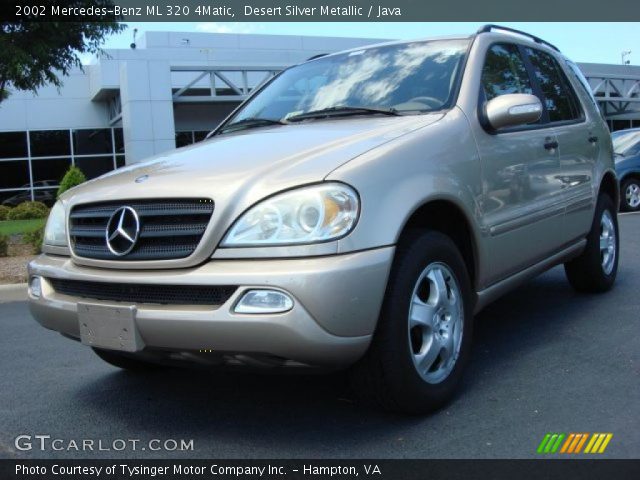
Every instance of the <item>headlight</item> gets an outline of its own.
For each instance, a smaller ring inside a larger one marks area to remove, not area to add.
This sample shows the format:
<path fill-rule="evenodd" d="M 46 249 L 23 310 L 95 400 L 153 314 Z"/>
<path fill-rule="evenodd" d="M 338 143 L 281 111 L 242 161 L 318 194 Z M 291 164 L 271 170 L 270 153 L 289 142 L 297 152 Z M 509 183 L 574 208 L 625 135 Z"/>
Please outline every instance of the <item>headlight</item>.
<path fill-rule="evenodd" d="M 55 246 L 67 246 L 65 216 L 65 208 L 59 200 L 52 208 L 47 221 L 44 234 L 44 244 Z"/>
<path fill-rule="evenodd" d="M 262 201 L 243 214 L 235 223 L 222 242 L 223 247 L 306 244 L 323 242 L 343 237 L 351 231 L 357 220 L 359 212 L 359 201 L 357 193 L 352 188 L 340 183 L 331 183 L 300 188 L 280 194 Z"/>

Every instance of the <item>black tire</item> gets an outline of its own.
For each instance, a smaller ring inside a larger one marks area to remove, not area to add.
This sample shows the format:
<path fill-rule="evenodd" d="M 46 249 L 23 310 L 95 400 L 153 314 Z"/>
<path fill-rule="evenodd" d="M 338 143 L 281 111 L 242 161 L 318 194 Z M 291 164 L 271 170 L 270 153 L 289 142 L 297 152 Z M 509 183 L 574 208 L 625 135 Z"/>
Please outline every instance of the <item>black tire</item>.
<path fill-rule="evenodd" d="M 601 193 L 598 200 L 591 229 L 586 238 L 587 244 L 581 255 L 565 264 L 565 271 L 568 281 L 576 291 L 588 293 L 602 293 L 611 289 L 615 281 L 617 273 L 619 256 L 619 236 L 617 216 L 613 200 L 608 195 Z M 606 214 L 610 216 L 615 234 L 613 244 L 615 249 L 612 268 L 607 272 L 603 263 L 603 255 L 600 248 L 600 238 L 602 230 L 601 222 Z"/>
<path fill-rule="evenodd" d="M 164 366 L 136 358 L 129 354 L 110 350 L 95 348 L 91 347 L 96 354 L 100 358 L 111 365 L 125 370 L 137 372 L 153 371 L 165 368 Z"/>
<path fill-rule="evenodd" d="M 627 198 L 627 191 L 635 187 L 640 192 L 640 180 L 636 178 L 627 178 L 622 182 L 620 194 L 620 210 L 626 212 L 636 212 L 640 211 L 640 204 L 633 206 L 629 203 L 629 198 Z"/>
<path fill-rule="evenodd" d="M 362 402 L 391 411 L 413 414 L 427 413 L 441 407 L 452 398 L 460 381 L 470 353 L 473 324 L 473 310 L 472 291 L 468 273 L 462 256 L 452 240 L 439 232 L 427 231 L 412 231 L 406 235 L 398 245 L 376 331 L 368 352 L 350 371 L 351 383 L 356 395 Z M 414 364 L 414 348 L 410 339 L 409 316 L 411 299 L 420 277 L 427 267 L 434 264 L 443 264 L 453 273 L 460 295 L 463 324 L 459 353 L 448 376 L 438 383 L 429 383 L 422 378 Z"/>

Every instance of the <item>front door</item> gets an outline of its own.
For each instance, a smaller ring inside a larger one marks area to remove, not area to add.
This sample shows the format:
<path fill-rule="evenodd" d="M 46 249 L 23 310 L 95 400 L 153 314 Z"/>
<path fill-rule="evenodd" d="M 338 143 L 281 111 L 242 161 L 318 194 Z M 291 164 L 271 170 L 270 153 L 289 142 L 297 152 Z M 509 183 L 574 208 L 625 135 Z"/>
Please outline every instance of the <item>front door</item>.
<path fill-rule="evenodd" d="M 482 131 L 477 134 L 477 143 L 480 154 L 483 176 L 483 193 L 482 197 L 483 227 L 489 240 L 491 267 L 489 282 L 494 283 L 541 260 L 558 248 L 558 233 L 563 227 L 564 210 L 562 181 L 559 177 L 560 171 L 558 141 L 554 129 L 549 125 L 545 115 L 537 124 L 495 132 Z M 499 43 L 491 46 L 487 52 L 483 69 L 480 104 L 500 95 L 515 93 L 540 94 L 530 77 L 521 48 L 515 44 Z"/>

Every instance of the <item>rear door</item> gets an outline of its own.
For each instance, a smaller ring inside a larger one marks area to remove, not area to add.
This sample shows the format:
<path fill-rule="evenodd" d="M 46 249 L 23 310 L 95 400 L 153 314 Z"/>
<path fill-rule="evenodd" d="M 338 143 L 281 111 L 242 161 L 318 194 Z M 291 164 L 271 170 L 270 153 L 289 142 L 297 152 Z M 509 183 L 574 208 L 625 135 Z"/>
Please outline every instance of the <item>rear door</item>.
<path fill-rule="evenodd" d="M 532 47 L 525 47 L 525 51 L 545 101 L 545 107 L 549 117 L 549 123 L 554 129 L 558 140 L 559 164 L 558 179 L 564 194 L 564 201 L 566 206 L 565 221 L 561 231 L 563 243 L 568 243 L 584 236 L 591 227 L 595 198 L 595 192 L 593 188 L 593 179 L 600 148 L 600 141 L 606 141 L 603 123 L 597 111 L 582 104 L 577 93 L 566 73 L 576 76 L 571 72 L 565 72 L 559 61 L 549 53 Z"/>
<path fill-rule="evenodd" d="M 555 131 L 548 123 L 546 112 L 544 117 L 536 124 L 494 132 L 482 130 L 476 137 L 480 154 L 483 174 L 483 186 L 482 203 L 484 228 L 489 237 L 491 268 L 489 282 L 493 283 L 543 259 L 559 247 L 557 232 L 563 228 L 564 205 L 562 201 L 563 192 Z M 538 95 L 544 104 L 542 95 L 531 77 L 523 51 L 518 45 L 509 43 L 495 43 L 488 48 L 485 58 L 479 102 L 481 109 L 486 102 L 499 95 L 514 93 L 526 93 Z"/>

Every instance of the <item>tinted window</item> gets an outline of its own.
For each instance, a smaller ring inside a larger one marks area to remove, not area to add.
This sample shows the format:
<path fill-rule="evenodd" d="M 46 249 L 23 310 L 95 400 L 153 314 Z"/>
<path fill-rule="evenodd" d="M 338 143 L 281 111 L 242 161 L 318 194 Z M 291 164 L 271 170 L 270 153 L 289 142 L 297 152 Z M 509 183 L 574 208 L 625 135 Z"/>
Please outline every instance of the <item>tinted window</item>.
<path fill-rule="evenodd" d="M 70 145 L 69 130 L 49 130 L 47 131 L 30 131 L 29 135 L 31 146 L 31 156 L 60 156 L 71 155 Z"/>
<path fill-rule="evenodd" d="M 18 160 L 16 161 L 4 161 L 0 162 L 0 189 L 17 188 L 24 186 L 29 187 L 29 167 L 28 160 Z"/>
<path fill-rule="evenodd" d="M 26 132 L 2 132 L 0 135 L 0 158 L 10 158 L 27 157 L 28 154 L 27 149 L 27 141 Z"/>
<path fill-rule="evenodd" d="M 195 142 L 199 142 L 205 139 L 209 131 L 195 131 L 194 134 L 194 140 Z"/>
<path fill-rule="evenodd" d="M 75 163 L 85 175 L 88 179 L 92 179 L 102 175 L 114 169 L 114 161 L 112 156 L 104 157 L 92 157 L 76 158 Z"/>
<path fill-rule="evenodd" d="M 34 159 L 32 162 L 32 171 L 34 180 L 39 182 L 44 181 L 48 181 L 52 185 L 58 185 L 68 169 L 71 165 L 71 158 L 67 157 L 68 158 L 44 159 Z M 38 185 L 34 182 L 34 187 L 39 186 L 45 186 L 43 185 Z"/>
<path fill-rule="evenodd" d="M 22 190 L 20 191 L 0 191 L 0 203 L 4 204 L 8 206 L 14 206 L 25 201 L 31 201 L 31 190 Z"/>
<path fill-rule="evenodd" d="M 571 91 L 570 87 L 556 60 L 550 55 L 544 52 L 530 48 L 526 48 L 526 51 L 532 64 L 535 75 L 545 99 L 545 105 L 551 122 L 572 120 L 580 117 L 576 102 L 575 94 Z"/>
<path fill-rule="evenodd" d="M 507 44 L 499 44 L 493 46 L 488 52 L 486 57 L 482 75 L 482 84 L 487 101 L 499 96 L 506 94 L 524 93 L 529 94 L 533 93 L 530 80 L 523 60 L 518 49 L 515 45 Z"/>
<path fill-rule="evenodd" d="M 115 128 L 113 131 L 114 135 L 115 147 L 115 152 L 118 153 L 123 153 L 124 151 L 124 146 L 123 129 L 121 128 Z"/>
<path fill-rule="evenodd" d="M 188 132 L 176 132 L 175 136 L 176 140 L 176 148 L 184 147 L 193 143 L 193 135 L 191 131 L 186 131 Z"/>
<path fill-rule="evenodd" d="M 110 129 L 98 129 L 92 130 L 86 129 L 88 130 L 73 130 L 74 155 L 97 154 L 106 154 L 113 153 L 113 147 Z"/>

